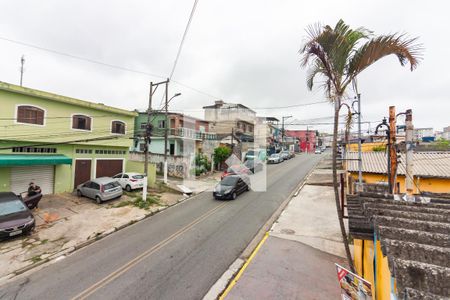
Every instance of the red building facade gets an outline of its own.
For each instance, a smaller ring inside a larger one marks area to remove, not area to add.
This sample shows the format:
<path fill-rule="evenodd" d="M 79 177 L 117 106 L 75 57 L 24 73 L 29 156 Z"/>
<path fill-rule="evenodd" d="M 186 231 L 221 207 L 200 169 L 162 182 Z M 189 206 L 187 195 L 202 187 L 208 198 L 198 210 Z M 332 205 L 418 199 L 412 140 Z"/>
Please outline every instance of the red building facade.
<path fill-rule="evenodd" d="M 291 137 L 295 138 L 302 152 L 314 152 L 316 148 L 316 131 L 314 130 L 285 130 L 285 135 Z"/>

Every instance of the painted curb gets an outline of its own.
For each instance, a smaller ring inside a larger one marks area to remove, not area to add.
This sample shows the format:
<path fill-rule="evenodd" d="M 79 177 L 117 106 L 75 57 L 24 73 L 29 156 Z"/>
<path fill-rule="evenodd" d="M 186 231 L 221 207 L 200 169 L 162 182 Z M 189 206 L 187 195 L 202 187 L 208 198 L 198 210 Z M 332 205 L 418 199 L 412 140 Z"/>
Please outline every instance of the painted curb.
<path fill-rule="evenodd" d="M 230 284 L 236 280 L 237 283 L 236 277 L 242 269 L 248 257 L 252 255 L 260 243 L 265 238 L 266 234 L 269 235 L 276 221 L 293 198 L 296 197 L 306 184 L 308 179 L 317 167 L 325 158 L 322 158 L 317 162 L 305 176 L 303 180 L 297 185 L 279 207 L 262 227 L 239 256 L 222 275 L 214 284 L 208 291 L 202 300 L 219 299 L 222 295 L 227 289 Z M 212 294 L 213 290 L 217 290 L 217 286 L 223 285 L 222 281 L 226 278 L 228 278 L 228 282 L 226 283 L 224 288 L 215 295 Z M 237 270 L 234 270 L 232 277 L 226 275 L 226 273 L 230 272 L 236 264 L 240 264 L 238 263 L 242 262 Z"/>

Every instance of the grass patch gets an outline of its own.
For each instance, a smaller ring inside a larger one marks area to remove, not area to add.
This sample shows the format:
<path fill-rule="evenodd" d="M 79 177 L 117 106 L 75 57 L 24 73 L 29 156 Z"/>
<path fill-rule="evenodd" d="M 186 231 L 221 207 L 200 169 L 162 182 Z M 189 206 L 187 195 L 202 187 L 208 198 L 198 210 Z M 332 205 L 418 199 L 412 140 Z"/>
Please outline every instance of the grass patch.
<path fill-rule="evenodd" d="M 114 208 L 118 208 L 130 205 L 143 209 L 147 210 L 153 205 L 161 205 L 159 197 L 161 196 L 157 195 L 148 195 L 146 201 L 143 200 L 141 195 L 137 197 L 132 200 L 123 201 L 113 206 Z"/>
<path fill-rule="evenodd" d="M 143 200 L 141 196 L 139 196 L 133 201 L 132 202 L 133 205 L 139 208 L 147 210 L 149 209 L 151 205 L 160 205 L 159 198 L 154 196 L 148 196 L 146 201 Z"/>
<path fill-rule="evenodd" d="M 41 244 L 45 244 L 48 243 L 49 240 L 47 239 L 45 239 L 41 241 Z"/>
<path fill-rule="evenodd" d="M 40 256 L 41 255 L 35 255 L 37 256 L 33 256 L 30 260 L 34 263 L 36 263 L 42 260 Z"/>

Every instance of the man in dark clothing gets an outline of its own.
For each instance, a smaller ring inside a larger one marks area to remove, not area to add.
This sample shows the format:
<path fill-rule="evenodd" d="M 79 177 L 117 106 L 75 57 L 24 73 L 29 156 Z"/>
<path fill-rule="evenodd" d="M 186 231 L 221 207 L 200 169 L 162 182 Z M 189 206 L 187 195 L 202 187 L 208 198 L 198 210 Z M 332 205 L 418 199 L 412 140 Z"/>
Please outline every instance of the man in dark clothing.
<path fill-rule="evenodd" d="M 37 194 L 40 194 L 41 192 L 41 188 L 34 183 L 35 182 L 30 182 L 28 190 L 28 196 L 33 196 Z"/>

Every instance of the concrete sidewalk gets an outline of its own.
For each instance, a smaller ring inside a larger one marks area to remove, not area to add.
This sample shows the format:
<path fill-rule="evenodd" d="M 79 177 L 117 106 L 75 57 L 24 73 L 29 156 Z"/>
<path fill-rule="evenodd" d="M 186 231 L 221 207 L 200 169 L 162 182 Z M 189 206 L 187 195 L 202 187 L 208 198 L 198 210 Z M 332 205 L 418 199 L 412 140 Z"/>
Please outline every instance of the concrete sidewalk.
<path fill-rule="evenodd" d="M 339 299 L 340 294 L 336 271 L 334 263 L 344 264 L 345 260 L 343 258 L 331 255 L 298 242 L 272 236 L 269 236 L 255 257 L 236 284 L 225 299 L 237 299 L 241 300 L 260 299 Z"/>
<path fill-rule="evenodd" d="M 272 227 L 268 237 L 242 273 L 235 285 L 224 294 L 226 299 L 340 299 L 340 292 L 336 272 L 335 263 L 346 266 L 345 253 L 336 210 L 333 190 L 331 186 L 332 181 L 331 172 L 327 167 L 326 162 L 321 164 L 314 170 L 297 196 L 293 197 Z"/>
<path fill-rule="evenodd" d="M 183 178 L 168 177 L 168 185 L 173 189 L 181 191 L 177 186 L 182 185 L 186 187 L 192 191 L 194 195 L 206 191 L 212 191 L 215 186 L 220 180 L 221 172 L 216 172 L 209 174 L 196 178 L 196 177 L 183 179 Z M 163 182 L 163 177 L 161 176 L 157 176 L 157 180 Z"/>

